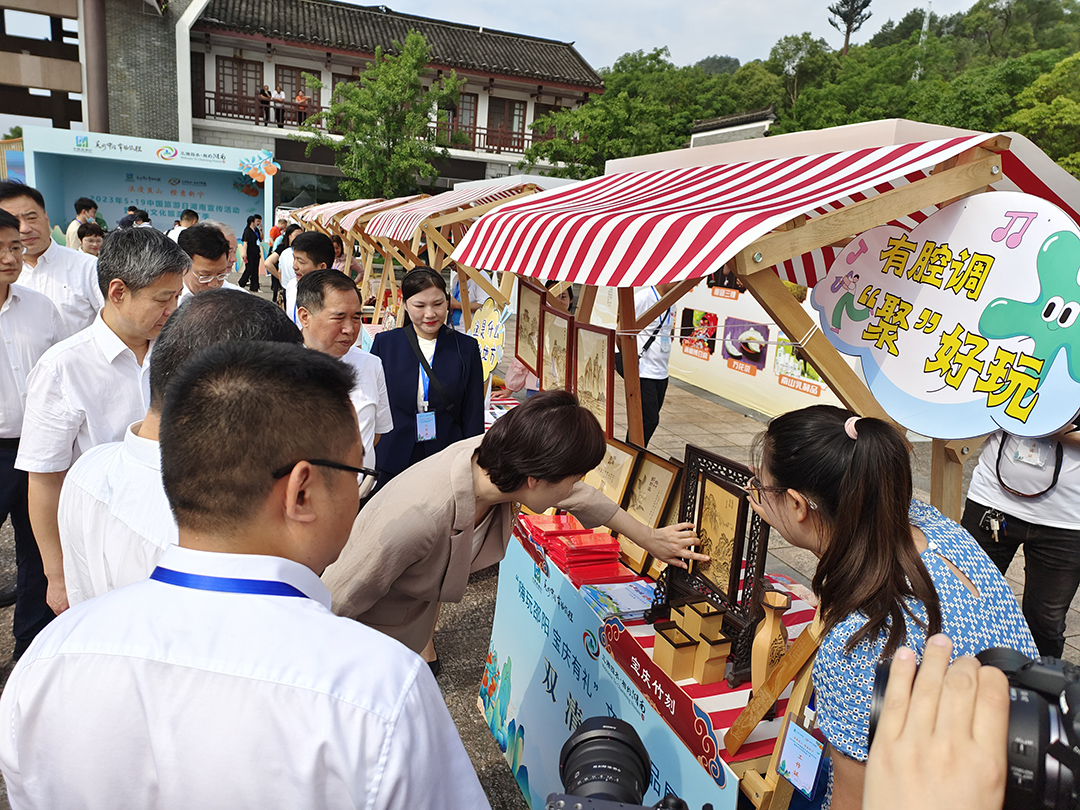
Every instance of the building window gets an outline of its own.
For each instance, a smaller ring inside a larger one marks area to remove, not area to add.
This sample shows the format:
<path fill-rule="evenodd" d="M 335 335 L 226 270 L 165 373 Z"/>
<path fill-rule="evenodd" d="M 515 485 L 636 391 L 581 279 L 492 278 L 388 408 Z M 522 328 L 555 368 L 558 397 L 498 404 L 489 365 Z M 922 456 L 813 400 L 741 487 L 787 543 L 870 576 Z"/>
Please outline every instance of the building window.
<path fill-rule="evenodd" d="M 216 62 L 216 114 L 228 117 L 256 118 L 258 105 L 258 92 L 263 83 L 263 67 L 261 62 L 218 56 Z"/>
<path fill-rule="evenodd" d="M 567 109 L 560 105 L 551 105 L 536 103 L 534 106 L 534 121 L 555 112 Z M 554 126 L 542 131 L 534 130 L 532 136 L 534 141 L 547 140 L 554 138 L 555 134 Z"/>
<path fill-rule="evenodd" d="M 504 149 L 522 151 L 524 147 L 525 115 L 526 102 L 491 96 L 488 103 L 487 140 L 488 147 L 497 151 Z"/>
<path fill-rule="evenodd" d="M 295 99 L 298 89 L 303 86 L 306 94 L 311 100 L 308 107 L 309 115 L 312 111 L 312 108 L 320 105 L 321 90 L 302 85 L 302 73 L 308 73 L 319 77 L 319 71 L 279 65 L 276 68 L 276 85 L 281 86 L 286 96 L 287 100 L 291 102 Z"/>
<path fill-rule="evenodd" d="M 336 90 L 339 84 L 359 85 L 359 77 L 351 75 L 334 73 L 332 76 L 333 99 L 338 100 Z"/>

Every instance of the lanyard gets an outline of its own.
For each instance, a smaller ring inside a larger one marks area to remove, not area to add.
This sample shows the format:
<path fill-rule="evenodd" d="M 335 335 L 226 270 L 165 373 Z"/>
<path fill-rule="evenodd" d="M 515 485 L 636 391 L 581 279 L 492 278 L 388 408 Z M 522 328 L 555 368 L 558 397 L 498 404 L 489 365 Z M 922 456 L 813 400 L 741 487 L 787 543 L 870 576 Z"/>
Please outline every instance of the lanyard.
<path fill-rule="evenodd" d="M 658 331 L 663 329 L 669 319 L 672 315 L 672 307 L 669 307 L 662 318 L 659 326 Z M 659 303 L 661 299 L 658 289 L 654 286 L 652 289 L 656 298 L 656 302 Z"/>
<path fill-rule="evenodd" d="M 189 573 L 157 566 L 150 576 L 150 579 L 181 587 L 210 591 L 260 595 L 284 596 L 308 598 L 306 594 L 289 584 L 277 581 L 219 577 Z"/>
<path fill-rule="evenodd" d="M 419 370 L 419 371 L 423 394 L 424 410 L 426 412 L 429 401 L 429 376 L 422 365 Z"/>

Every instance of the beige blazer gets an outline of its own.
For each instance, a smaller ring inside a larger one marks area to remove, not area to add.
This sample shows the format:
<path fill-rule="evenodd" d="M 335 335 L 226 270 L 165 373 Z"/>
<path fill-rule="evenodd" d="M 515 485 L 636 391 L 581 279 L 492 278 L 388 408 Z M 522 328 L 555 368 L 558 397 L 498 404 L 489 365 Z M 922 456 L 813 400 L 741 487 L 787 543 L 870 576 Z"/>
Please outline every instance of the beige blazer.
<path fill-rule="evenodd" d="M 438 603 L 461 601 L 470 573 L 503 560 L 511 533 L 513 514 L 510 503 L 496 506 L 486 534 L 474 559 L 475 499 L 471 461 L 483 437 L 477 436 L 455 443 L 443 451 L 411 467 L 391 480 L 358 514 L 349 539 L 338 560 L 324 571 L 322 578 L 332 595 L 334 613 L 361 621 L 419 652 L 425 647 L 433 629 Z M 579 482 L 561 507 L 573 513 L 587 527 L 600 526 L 612 518 L 619 506 L 596 490 Z"/>

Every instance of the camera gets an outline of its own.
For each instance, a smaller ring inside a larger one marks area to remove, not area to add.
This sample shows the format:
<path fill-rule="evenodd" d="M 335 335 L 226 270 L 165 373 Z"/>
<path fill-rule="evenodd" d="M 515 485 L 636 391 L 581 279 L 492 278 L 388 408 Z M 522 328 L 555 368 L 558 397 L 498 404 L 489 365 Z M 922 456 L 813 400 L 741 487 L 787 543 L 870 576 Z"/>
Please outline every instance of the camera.
<path fill-rule="evenodd" d="M 1004 810 L 1022 810 L 1026 808 L 1047 808 L 1051 810 L 1066 810 L 1079 807 L 1080 765 L 1080 668 L 1059 659 L 1048 657 L 1030 659 L 1015 650 L 1004 648 L 991 648 L 975 656 L 981 664 L 1001 669 L 1008 678 L 1010 686 L 1010 709 L 1007 743 L 1007 776 Z M 891 662 L 883 660 L 877 667 L 869 720 L 869 741 L 872 741 L 884 702 L 884 696 Z"/>
<path fill-rule="evenodd" d="M 544 810 L 688 810 L 686 802 L 669 794 L 650 809 L 640 804 L 649 784 L 650 758 L 638 734 L 630 724 L 616 718 L 596 716 L 585 719 L 564 743 L 560 755 L 560 777 L 565 793 L 548 795 Z M 701 810 L 712 810 L 712 804 L 706 804 Z"/>

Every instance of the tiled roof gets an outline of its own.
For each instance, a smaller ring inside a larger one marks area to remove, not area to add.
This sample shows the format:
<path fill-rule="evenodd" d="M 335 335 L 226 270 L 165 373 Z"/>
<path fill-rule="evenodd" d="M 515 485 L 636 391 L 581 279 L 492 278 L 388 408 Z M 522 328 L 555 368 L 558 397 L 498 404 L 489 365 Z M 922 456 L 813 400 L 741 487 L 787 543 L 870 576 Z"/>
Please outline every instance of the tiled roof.
<path fill-rule="evenodd" d="M 434 64 L 505 75 L 541 84 L 546 81 L 572 85 L 595 90 L 602 88 L 601 78 L 578 53 L 572 44 L 398 13 L 383 6 L 358 6 L 326 0 L 211 0 L 198 21 L 199 27 L 249 34 L 311 46 L 350 50 L 372 55 L 376 46 L 391 51 L 393 41 L 403 41 L 410 30 L 417 30 L 427 38 Z"/>
<path fill-rule="evenodd" d="M 776 118 L 774 104 L 767 107 L 725 116 L 694 121 L 690 133 L 700 133 L 757 122 L 772 121 Z"/>

